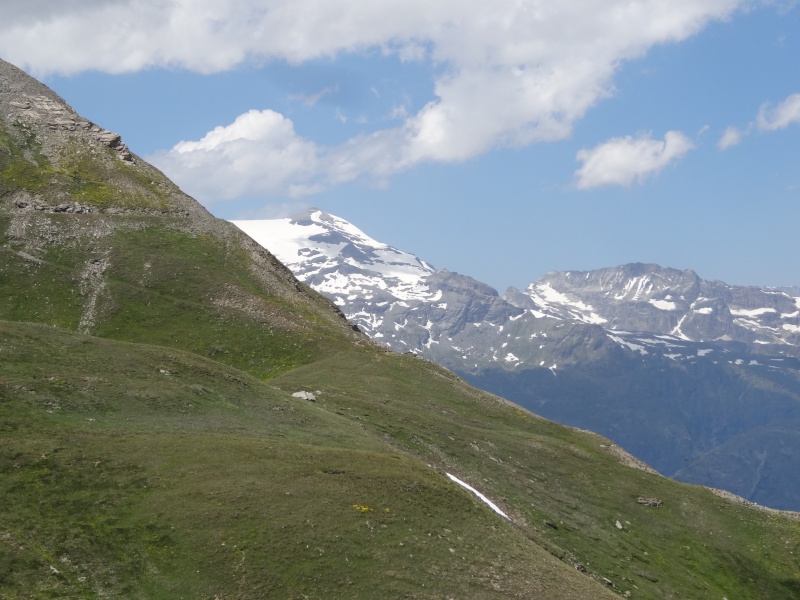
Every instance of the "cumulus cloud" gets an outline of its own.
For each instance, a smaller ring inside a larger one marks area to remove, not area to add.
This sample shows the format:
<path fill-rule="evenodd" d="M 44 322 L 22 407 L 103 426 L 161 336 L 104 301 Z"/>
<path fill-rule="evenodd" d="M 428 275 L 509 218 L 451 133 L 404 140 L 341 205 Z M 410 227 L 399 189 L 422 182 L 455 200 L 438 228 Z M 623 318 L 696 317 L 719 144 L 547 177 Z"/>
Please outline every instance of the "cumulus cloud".
<path fill-rule="evenodd" d="M 636 138 L 629 136 L 612 139 L 590 150 L 579 150 L 576 159 L 584 164 L 576 172 L 576 188 L 587 189 L 610 185 L 629 186 L 659 172 L 664 168 L 678 159 L 694 147 L 692 141 L 682 133 L 677 131 L 668 131 L 663 140 L 652 139 L 651 134 L 641 135 Z"/>
<path fill-rule="evenodd" d="M 725 150 L 738 145 L 742 142 L 742 132 L 737 128 L 732 126 L 726 128 L 716 146 L 721 150 Z"/>
<path fill-rule="evenodd" d="M 294 62 L 376 47 L 407 60 L 433 59 L 454 64 L 535 65 L 531 58 L 549 63 L 570 54 L 600 61 L 640 53 L 653 44 L 683 39 L 701 29 L 709 20 L 727 17 L 743 0 L 671 0 L 610 0 L 601 4 L 590 0 L 571 0 L 555 3 L 545 0 L 484 2 L 479 0 L 287 0 L 117 0 L 28 0 L 24 3 L 4 3 L 0 13 L 0 52 L 9 60 L 40 72 L 72 73 L 90 68 L 120 73 L 158 66 L 178 66 L 209 73 L 232 68 L 249 57 L 281 58 Z"/>
<path fill-rule="evenodd" d="M 787 97 L 783 102 L 774 107 L 768 104 L 762 105 L 756 121 L 758 128 L 765 131 L 773 131 L 785 128 L 792 124 L 800 124 L 800 92 Z"/>
<path fill-rule="evenodd" d="M 227 70 L 249 61 L 280 60 L 294 63 L 375 49 L 402 59 L 435 63 L 434 94 L 419 112 L 403 116 L 402 124 L 324 151 L 338 161 L 342 169 L 321 174 L 332 180 L 367 175 L 379 178 L 425 161 L 462 161 L 501 146 L 520 146 L 568 137 L 575 122 L 600 100 L 613 94 L 613 76 L 623 61 L 642 56 L 655 45 L 680 41 L 700 31 L 709 21 L 727 18 L 747 0 L 610 0 L 600 3 L 595 0 L 495 0 L 325 0 L 116 0 L 112 2 L 65 0 L 30 0 L 37 10 L 0 7 L 0 55 L 36 74 L 69 73 L 90 69 L 119 73 L 157 67 L 186 68 L 207 74 Z M 231 160 L 236 153 L 198 146 L 189 154 L 174 149 L 163 158 L 175 161 L 176 168 L 207 151 L 216 160 Z M 224 170 L 244 177 L 238 189 L 268 189 L 264 175 L 242 173 L 240 163 L 220 164 Z M 260 161 L 271 170 L 284 161 L 268 147 Z M 286 181 L 300 181 L 303 171 L 313 178 L 313 171 L 295 166 Z M 242 140 L 225 144 L 225 148 L 250 144 L 258 151 L 256 140 Z M 309 141 L 290 137 L 295 145 L 309 150 Z"/>
<path fill-rule="evenodd" d="M 198 141 L 181 141 L 169 151 L 149 157 L 151 161 L 174 178 L 187 192 L 209 202 L 213 200 L 227 200 L 249 196 L 284 196 L 299 197 L 319 192 L 322 186 L 316 182 L 320 168 L 320 150 L 314 143 L 299 136 L 295 131 L 291 120 L 271 110 L 252 110 L 240 116 L 232 124 L 217 127 Z"/>
<path fill-rule="evenodd" d="M 238 117 L 233 123 L 217 127 L 198 141 L 181 141 L 171 149 L 146 157 L 150 162 L 168 174 L 184 190 L 208 205 L 221 201 L 250 197 L 288 197 L 297 198 L 318 193 L 330 187 L 352 181 L 366 175 L 379 184 L 408 164 L 403 152 L 405 142 L 403 130 L 386 130 L 355 137 L 338 146 L 325 147 L 298 135 L 291 120 L 276 112 L 268 109 L 250 111 Z"/>

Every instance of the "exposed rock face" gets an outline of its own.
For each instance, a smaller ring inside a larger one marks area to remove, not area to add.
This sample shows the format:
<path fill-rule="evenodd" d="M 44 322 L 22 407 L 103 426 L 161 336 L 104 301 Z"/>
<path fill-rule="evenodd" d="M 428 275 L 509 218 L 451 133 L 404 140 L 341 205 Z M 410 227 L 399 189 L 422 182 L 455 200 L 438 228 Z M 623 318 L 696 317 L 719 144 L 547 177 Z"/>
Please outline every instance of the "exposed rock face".
<path fill-rule="evenodd" d="M 14 96 L 17 100 L 8 100 L 7 104 L 11 111 L 6 117 L 10 121 L 18 120 L 23 123 L 40 128 L 44 127 L 54 131 L 74 132 L 78 130 L 84 130 L 94 139 L 104 145 L 115 150 L 122 161 L 135 162 L 133 155 L 122 141 L 120 135 L 106 130 L 79 116 L 73 109 L 44 86 L 36 86 L 23 74 L 14 73 L 14 68 L 6 63 L 3 69 L 4 74 L 0 78 L 0 94 Z"/>
<path fill-rule="evenodd" d="M 0 59 L 0 141 L 7 140 L 0 148 L 7 156 L 0 156 L 0 165 L 6 173 L 0 189 L 0 195 L 11 197 L 17 208 L 53 212 L 90 212 L 170 214 L 178 216 L 190 216 L 210 224 L 216 221 L 200 204 L 184 194 L 159 171 L 136 157 L 122 140 L 120 135 L 109 131 L 78 115 L 73 108 L 51 90 L 16 67 Z M 35 175 L 38 179 L 32 182 L 23 179 Z M 10 152 L 12 147 L 23 151 L 16 154 Z"/>

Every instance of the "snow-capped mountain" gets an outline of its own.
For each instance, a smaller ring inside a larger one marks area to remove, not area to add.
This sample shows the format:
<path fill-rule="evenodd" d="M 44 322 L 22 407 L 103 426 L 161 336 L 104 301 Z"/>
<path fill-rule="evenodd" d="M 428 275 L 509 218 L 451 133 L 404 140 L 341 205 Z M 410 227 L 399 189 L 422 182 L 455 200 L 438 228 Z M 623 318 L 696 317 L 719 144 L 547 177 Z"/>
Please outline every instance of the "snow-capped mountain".
<path fill-rule="evenodd" d="M 545 311 L 588 323 L 597 323 L 610 330 L 645 331 L 669 335 L 685 341 L 735 341 L 765 346 L 800 346 L 800 299 L 778 290 L 766 290 L 754 287 L 730 286 L 724 283 L 704 281 L 691 269 L 683 271 L 642 264 L 631 264 L 619 267 L 586 272 L 551 273 L 530 285 L 523 294 L 508 294 L 523 306 L 536 310 Z"/>
<path fill-rule="evenodd" d="M 267 220 L 233 221 L 235 224 L 272 253 L 295 273 L 298 278 L 335 301 L 341 308 L 357 300 L 363 299 L 374 305 L 386 300 L 408 300 L 435 301 L 437 294 L 424 285 L 424 279 L 435 271 L 433 267 L 409 253 L 398 250 L 375 240 L 347 221 L 316 209 L 312 209 L 294 218 Z"/>
<path fill-rule="evenodd" d="M 418 257 L 375 240 L 345 220 L 313 208 L 293 218 L 233 222 L 279 258 L 301 280 L 333 300 L 364 333 L 396 350 L 419 353 L 460 371 L 497 363 L 511 369 L 523 366 L 557 368 L 559 362 L 583 360 L 562 342 L 579 325 L 599 325 L 600 329 L 590 329 L 591 335 L 643 354 L 659 354 L 674 360 L 692 360 L 710 356 L 721 342 L 740 342 L 749 353 L 800 357 L 800 299 L 785 292 L 704 281 L 691 270 L 682 271 L 637 263 L 589 272 L 553 272 L 530 284 L 523 292 L 510 287 L 501 298 L 494 289 L 467 276 L 435 268 Z"/>
<path fill-rule="evenodd" d="M 379 340 L 396 350 L 420 353 L 434 344 L 438 344 L 450 334 L 457 335 L 466 322 L 479 323 L 489 317 L 499 321 L 525 312 L 499 299 L 495 290 L 470 278 L 435 268 L 415 256 L 374 240 L 349 222 L 314 208 L 293 218 L 233 222 L 270 251 L 293 271 L 298 278 L 331 299 L 353 323 L 373 339 Z"/>
<path fill-rule="evenodd" d="M 333 300 L 345 315 L 371 338 L 398 351 L 418 354 L 452 369 L 476 385 L 509 398 L 546 417 L 605 434 L 665 474 L 689 481 L 720 487 L 769 505 L 800 510 L 800 484 L 767 472 L 800 468 L 800 296 L 791 294 L 796 288 L 774 289 L 735 286 L 703 280 L 695 273 L 639 263 L 587 272 L 551 272 L 521 291 L 510 287 L 502 297 L 494 289 L 467 276 L 434 267 L 414 255 L 376 241 L 347 221 L 313 208 L 294 218 L 233 222 L 277 256 L 301 280 Z"/>

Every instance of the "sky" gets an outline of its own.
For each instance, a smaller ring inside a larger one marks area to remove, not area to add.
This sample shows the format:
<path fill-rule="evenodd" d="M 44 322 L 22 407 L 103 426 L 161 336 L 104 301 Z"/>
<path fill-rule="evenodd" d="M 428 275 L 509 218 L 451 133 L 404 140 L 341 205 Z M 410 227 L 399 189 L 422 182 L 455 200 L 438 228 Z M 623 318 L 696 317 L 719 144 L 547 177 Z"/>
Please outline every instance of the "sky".
<path fill-rule="evenodd" d="M 0 3 L 0 56 L 48 84 L 83 116 L 120 134 L 133 152 L 155 165 L 217 216 L 227 219 L 277 218 L 316 207 L 348 220 L 374 238 L 415 254 L 436 267 L 469 275 L 502 291 L 511 285 L 521 288 L 552 270 L 588 270 L 639 261 L 695 271 L 703 278 L 739 285 L 800 286 L 800 0 L 779 0 L 376 0 L 28 0 Z"/>

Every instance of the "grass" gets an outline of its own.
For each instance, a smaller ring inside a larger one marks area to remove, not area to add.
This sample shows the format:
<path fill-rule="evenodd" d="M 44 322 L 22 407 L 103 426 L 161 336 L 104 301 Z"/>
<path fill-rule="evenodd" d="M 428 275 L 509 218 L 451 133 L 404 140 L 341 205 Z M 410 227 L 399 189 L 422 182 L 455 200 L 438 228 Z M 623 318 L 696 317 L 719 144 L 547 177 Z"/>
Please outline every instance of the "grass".
<path fill-rule="evenodd" d="M 0 505 L 8 507 L 0 519 L 0 597 L 247 598 L 372 598 L 376 589 L 391 598 L 513 598 L 517 597 L 600 598 L 612 591 L 635 598 L 788 598 L 796 594 L 800 580 L 800 523 L 729 504 L 705 490 L 621 466 L 598 436 L 564 428 L 467 386 L 451 374 L 420 359 L 363 347 L 314 361 L 266 382 L 215 361 L 176 349 L 84 336 L 40 325 L 0 322 Z M 484 492 L 512 517 L 507 523 L 443 475 L 449 471 Z M 290 397 L 298 389 L 320 390 L 316 403 Z M 664 507 L 654 509 L 635 502 L 643 494 L 661 499 Z"/>
<path fill-rule="evenodd" d="M 235 597 L 370 598 L 378 588 L 391 597 L 525 597 L 526 589 L 553 590 L 566 581 L 584 598 L 594 584 L 529 541 L 521 531 L 505 525 L 468 494 L 407 453 L 393 449 L 355 420 L 282 392 L 251 377 L 195 355 L 151 346 L 114 342 L 35 325 L 2 323 L 4 361 L 0 367 L 3 434 L 0 438 L 0 503 L 16 508 L 0 517 L 0 595 L 7 597 L 122 597 L 126 598 Z"/>
<path fill-rule="evenodd" d="M 18 121 L 12 129 L 0 122 L 0 197 L 9 193 L 23 190 L 56 199 L 56 203 L 70 200 L 102 209 L 113 207 L 125 209 L 141 209 L 163 211 L 170 206 L 170 195 L 176 188 L 150 166 L 137 166 L 120 161 L 115 151 L 77 138 L 71 139 L 61 151 L 57 165 L 53 164 L 42 152 L 41 144 L 27 125 Z"/>
<path fill-rule="evenodd" d="M 163 211 L 169 207 L 169 191 L 173 186 L 164 185 L 163 177 L 156 176 L 151 172 L 142 170 L 130 164 L 126 164 L 118 159 L 114 150 L 109 148 L 98 149 L 85 142 L 73 140 L 62 152 L 58 173 L 60 179 L 71 197 L 79 202 L 103 208 L 114 206 L 126 209 L 147 209 Z"/>
<path fill-rule="evenodd" d="M 79 273 L 76 256 L 71 269 L 65 268 L 61 265 L 47 260 L 34 260 L 21 258 L 16 247 L 5 243 L 0 249 L 0 283 L 3 293 L 3 301 L 0 305 L 0 319 L 35 322 L 73 329 L 77 327 L 82 313 L 83 303 L 79 286 Z M 0 217 L 0 224 L 7 224 L 9 219 Z M 44 255 L 55 253 L 52 249 Z"/>
<path fill-rule="evenodd" d="M 699 487 L 680 484 L 655 475 L 620 466 L 601 437 L 565 428 L 527 414 L 510 404 L 492 402 L 433 365 L 415 358 L 399 357 L 366 360 L 351 356 L 334 358 L 299 369 L 275 380 L 277 385 L 320 387 L 325 405 L 358 419 L 369 431 L 382 435 L 392 444 L 443 470 L 449 470 L 489 494 L 524 528 L 529 538 L 569 563 L 582 565 L 599 579 L 608 578 L 618 591 L 640 598 L 690 597 L 787 598 L 796 594 L 800 580 L 800 525 L 791 521 L 730 504 Z M 654 509 L 636 503 L 641 495 L 662 499 L 663 507 Z M 365 373 L 368 384 L 353 373 Z"/>
<path fill-rule="evenodd" d="M 258 291 L 237 250 L 200 236 L 150 229 L 123 232 L 113 243 L 107 285 L 118 312 L 102 313 L 105 338 L 117 335 L 137 343 L 74 334 L 51 326 L 4 322 L 0 339 L 1 506 L 18 506 L 0 519 L 1 595 L 15 597 L 65 597 L 171 598 L 176 597 L 371 597 L 376 588 L 391 597 L 527 597 L 531 586 L 556 597 L 595 598 L 609 589 L 638 598 L 785 598 L 796 592 L 800 576 L 798 523 L 728 504 L 705 490 L 621 466 L 600 437 L 559 426 L 469 387 L 452 374 L 416 357 L 390 354 L 369 345 L 355 346 L 302 318 L 284 323 L 285 341 L 327 337 L 312 353 L 264 383 L 264 364 L 279 365 L 281 337 L 260 330 L 253 314 L 220 308 L 239 338 L 229 354 L 209 353 L 215 315 L 199 290 L 215 290 L 222 280 L 243 294 Z M 484 492 L 513 518 L 508 524 L 444 476 L 448 471 Z M 286 304 L 260 296 L 274 323 Z M 663 500 L 663 508 L 642 507 L 635 501 L 644 494 Z M 296 390 L 320 391 L 317 403 L 291 398 Z M 248 344 L 262 344 L 262 363 L 249 363 Z M 209 257 L 203 277 L 190 273 L 199 256 Z M 66 251 L 54 271 L 76 272 Z M 150 263 L 151 280 L 142 279 L 144 256 Z"/>
<path fill-rule="evenodd" d="M 93 237 L 93 228 L 105 229 L 104 216 L 94 215 L 36 214 L 27 229 L 47 235 L 54 228 L 74 228 L 77 232 L 59 245 L 49 244 L 35 251 L 38 256 L 24 258 L 19 253 L 30 248 L 7 241 L 1 247 L 0 279 L 5 300 L 0 306 L 0 319 L 35 322 L 77 330 L 94 293 L 93 308 L 96 314 L 87 327 L 99 336 L 186 349 L 250 372 L 263 379 L 316 359 L 324 349 L 344 342 L 344 324 L 330 309 L 319 315 L 325 301 L 312 296 L 306 303 L 292 303 L 286 299 L 287 283 L 266 287 L 253 271 L 249 253 L 235 240 L 222 240 L 214 236 L 177 230 L 152 217 L 127 218 L 119 230 L 107 236 Z M 92 261 L 100 260 L 106 264 L 99 278 L 91 279 L 86 272 Z"/>
<path fill-rule="evenodd" d="M 326 332 L 330 340 L 331 327 L 306 313 L 295 311 L 276 293 L 264 290 L 249 268 L 249 258 L 241 249 L 228 247 L 213 237 L 166 230 L 156 227 L 138 231 L 123 231 L 110 240 L 108 283 L 100 308 L 103 314 L 94 331 L 100 336 L 184 348 L 245 370 L 263 379 L 312 360 L 317 356 Z"/>
<path fill-rule="evenodd" d="M 48 188 L 51 182 L 53 171 L 52 165 L 41 152 L 41 147 L 31 131 L 25 128 L 21 123 L 17 124 L 17 136 L 4 123 L 0 121 L 0 197 L 17 190 L 24 189 L 34 192 L 39 192 Z"/>

